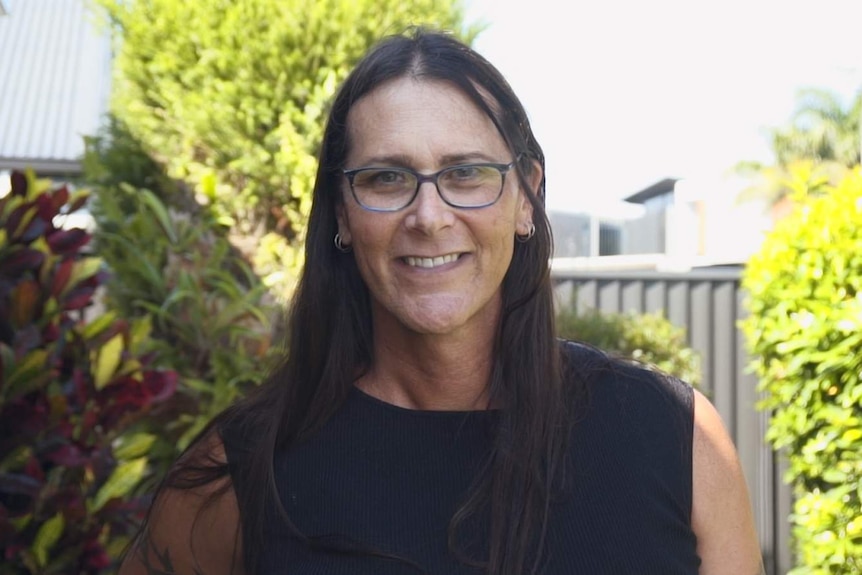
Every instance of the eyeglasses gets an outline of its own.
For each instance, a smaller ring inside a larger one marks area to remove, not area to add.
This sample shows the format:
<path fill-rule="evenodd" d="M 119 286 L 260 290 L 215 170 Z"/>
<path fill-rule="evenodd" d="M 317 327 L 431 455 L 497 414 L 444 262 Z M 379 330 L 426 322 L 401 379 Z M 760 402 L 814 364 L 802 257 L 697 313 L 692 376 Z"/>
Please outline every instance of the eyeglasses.
<path fill-rule="evenodd" d="M 421 174 L 411 169 L 390 167 L 371 167 L 342 170 L 349 182 L 352 193 L 358 204 L 366 210 L 378 212 L 394 212 L 405 208 L 413 202 L 422 183 L 429 182 L 434 184 L 438 193 L 445 203 L 453 207 L 467 209 L 475 209 L 492 205 L 501 197 L 506 175 L 517 163 L 517 159 L 509 164 L 485 163 L 466 164 L 451 166 L 432 174 Z"/>

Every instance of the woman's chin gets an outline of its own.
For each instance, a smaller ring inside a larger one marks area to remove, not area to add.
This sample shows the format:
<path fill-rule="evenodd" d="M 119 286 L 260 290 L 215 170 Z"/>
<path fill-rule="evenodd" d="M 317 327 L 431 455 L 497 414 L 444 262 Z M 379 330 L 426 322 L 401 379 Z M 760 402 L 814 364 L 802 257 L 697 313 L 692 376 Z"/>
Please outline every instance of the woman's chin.
<path fill-rule="evenodd" d="M 399 323 L 410 332 L 421 335 L 437 336 L 467 334 L 477 334 L 489 329 L 493 332 L 493 322 L 489 314 L 483 313 L 483 310 L 469 310 L 462 307 L 444 306 L 426 306 L 419 309 L 414 309 L 400 318 Z"/>

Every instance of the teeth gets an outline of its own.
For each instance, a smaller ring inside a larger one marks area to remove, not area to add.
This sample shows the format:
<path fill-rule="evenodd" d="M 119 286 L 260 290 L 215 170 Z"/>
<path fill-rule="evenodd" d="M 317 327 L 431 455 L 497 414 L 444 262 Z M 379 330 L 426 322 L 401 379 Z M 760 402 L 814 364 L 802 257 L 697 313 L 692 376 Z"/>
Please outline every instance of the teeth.
<path fill-rule="evenodd" d="M 457 260 L 459 256 L 456 254 L 447 254 L 447 255 L 430 258 L 411 257 L 409 256 L 405 258 L 406 263 L 412 267 L 431 268 L 437 267 Z"/>

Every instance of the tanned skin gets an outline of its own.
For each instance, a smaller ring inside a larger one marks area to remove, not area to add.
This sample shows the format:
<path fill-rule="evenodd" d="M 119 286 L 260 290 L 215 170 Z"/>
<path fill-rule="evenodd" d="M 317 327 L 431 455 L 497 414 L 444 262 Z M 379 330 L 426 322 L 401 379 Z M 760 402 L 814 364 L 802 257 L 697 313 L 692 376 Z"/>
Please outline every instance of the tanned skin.
<path fill-rule="evenodd" d="M 147 531 L 144 531 L 137 544 L 135 551 L 145 572 L 149 575 L 173 575 L 177 574 L 171 559 L 170 549 L 165 545 L 160 552 L 151 539 Z M 192 571 L 193 575 L 204 575 L 204 573 L 195 566 Z"/>
<path fill-rule="evenodd" d="M 120 568 L 119 575 L 243 575 L 239 514 L 236 498 L 227 478 L 194 490 L 167 489 L 160 493 L 152 507 L 147 526 L 140 534 Z M 227 461 L 223 446 L 217 436 L 202 441 L 200 449 L 210 450 L 207 457 L 217 462 Z"/>
<path fill-rule="evenodd" d="M 702 560 L 699 575 L 733 575 L 741 573 L 757 573 L 765 575 L 752 509 L 744 476 L 735 448 L 716 409 L 703 394 L 695 390 L 695 404 L 693 450 L 693 486 L 692 527 L 698 539 L 698 553 Z"/>

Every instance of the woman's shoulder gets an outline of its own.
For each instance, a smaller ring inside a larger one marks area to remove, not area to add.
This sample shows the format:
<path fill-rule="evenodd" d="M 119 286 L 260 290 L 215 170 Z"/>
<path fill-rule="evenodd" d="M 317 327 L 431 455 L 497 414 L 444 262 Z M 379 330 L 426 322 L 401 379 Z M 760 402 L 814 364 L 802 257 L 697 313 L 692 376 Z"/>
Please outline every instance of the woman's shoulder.
<path fill-rule="evenodd" d="M 702 571 L 712 573 L 763 573 L 760 552 L 750 498 L 743 471 L 734 444 L 718 412 L 709 400 L 700 393 L 695 393 L 695 407 L 693 459 L 693 493 L 692 526 L 698 537 L 698 550 L 703 562 Z"/>
<path fill-rule="evenodd" d="M 684 507 L 690 507 L 692 456 L 694 433 L 694 390 L 690 385 L 672 376 L 645 365 L 615 357 L 588 345 L 564 342 L 566 369 L 571 388 L 583 391 L 574 395 L 572 415 L 574 455 L 582 458 L 619 459 L 620 465 L 637 466 L 636 477 L 646 470 L 659 475 L 678 492 Z"/>
<path fill-rule="evenodd" d="M 612 399 L 627 404 L 635 402 L 641 408 L 652 406 L 662 409 L 669 409 L 681 415 L 687 415 L 689 420 L 693 417 L 694 405 L 694 390 L 690 384 L 651 365 L 622 357 L 614 356 L 602 350 L 587 344 L 566 340 L 561 341 L 565 378 L 574 386 L 577 382 L 585 391 L 586 402 L 595 397 Z"/>
<path fill-rule="evenodd" d="M 212 431 L 197 442 L 177 461 L 157 494 L 143 526 L 122 565 L 119 575 L 135 575 L 149 573 L 211 573 L 242 574 L 240 522 L 237 500 L 229 476 L 219 472 L 228 463 L 224 445 L 218 433 Z"/>

